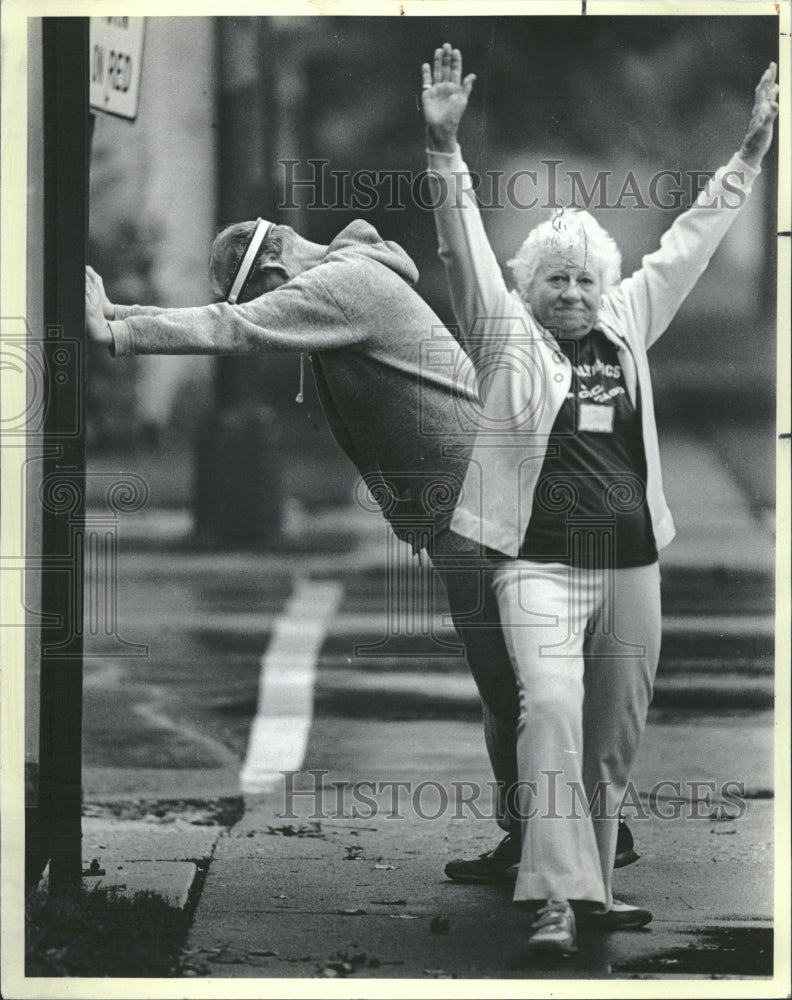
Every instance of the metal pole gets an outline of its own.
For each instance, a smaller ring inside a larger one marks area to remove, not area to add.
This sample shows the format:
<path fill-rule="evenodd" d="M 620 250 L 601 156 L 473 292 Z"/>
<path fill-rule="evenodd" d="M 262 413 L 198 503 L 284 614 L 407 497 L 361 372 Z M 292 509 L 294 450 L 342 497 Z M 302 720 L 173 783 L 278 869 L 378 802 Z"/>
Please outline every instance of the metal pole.
<path fill-rule="evenodd" d="M 44 459 L 42 547 L 43 551 L 42 610 L 55 624 L 42 627 L 40 738 L 39 817 L 48 843 L 51 893 L 63 892 L 81 882 L 82 624 L 82 560 L 84 537 L 85 456 L 84 435 L 84 273 L 87 238 L 89 120 L 88 77 L 88 22 L 86 18 L 43 18 L 44 176 L 44 307 L 47 390 L 46 435 L 54 444 Z M 62 428 L 75 426 L 74 415 L 78 414 L 77 433 L 65 435 Z M 67 572 L 53 565 L 68 555 Z M 78 377 L 62 378 L 65 367 L 70 366 Z"/>

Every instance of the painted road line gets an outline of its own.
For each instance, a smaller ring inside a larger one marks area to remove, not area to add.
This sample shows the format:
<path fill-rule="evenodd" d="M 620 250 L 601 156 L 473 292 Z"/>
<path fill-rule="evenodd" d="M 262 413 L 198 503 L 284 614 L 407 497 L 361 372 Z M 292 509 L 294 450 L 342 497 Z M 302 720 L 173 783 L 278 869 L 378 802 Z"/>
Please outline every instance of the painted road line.
<path fill-rule="evenodd" d="M 243 793 L 256 794 L 272 789 L 284 770 L 299 770 L 304 759 L 313 713 L 314 689 L 317 661 L 330 621 L 340 605 L 344 586 L 338 581 L 296 581 L 294 591 L 282 615 L 275 621 L 269 646 L 261 661 L 257 715 L 253 721 L 246 758 L 240 776 L 240 787 Z"/>

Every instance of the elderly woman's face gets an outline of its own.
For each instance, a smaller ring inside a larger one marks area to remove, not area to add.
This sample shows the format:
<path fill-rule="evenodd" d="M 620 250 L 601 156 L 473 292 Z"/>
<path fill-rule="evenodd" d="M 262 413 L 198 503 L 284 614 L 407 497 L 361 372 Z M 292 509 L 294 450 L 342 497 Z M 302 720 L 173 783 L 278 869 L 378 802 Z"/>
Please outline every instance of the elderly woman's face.
<path fill-rule="evenodd" d="M 571 261 L 559 262 L 558 257 L 550 256 L 542 259 L 527 292 L 526 298 L 537 321 L 552 332 L 557 332 L 559 336 L 577 339 L 586 335 L 596 323 L 602 288 L 600 268 L 592 262 L 588 262 L 588 267 L 579 266 Z"/>

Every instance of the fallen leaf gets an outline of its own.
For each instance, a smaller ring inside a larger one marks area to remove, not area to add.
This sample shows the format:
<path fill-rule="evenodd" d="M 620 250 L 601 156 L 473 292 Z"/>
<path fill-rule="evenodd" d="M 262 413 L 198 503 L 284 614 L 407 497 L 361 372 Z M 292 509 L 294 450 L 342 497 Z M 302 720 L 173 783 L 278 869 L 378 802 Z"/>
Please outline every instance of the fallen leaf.
<path fill-rule="evenodd" d="M 326 839 L 324 834 L 321 829 L 321 824 L 317 822 L 312 822 L 309 826 L 302 825 L 296 828 L 291 824 L 275 827 L 268 825 L 266 833 L 270 835 L 283 836 L 295 836 L 301 838 L 313 838 Z"/>
<path fill-rule="evenodd" d="M 244 957 L 240 954 L 232 952 L 224 952 L 210 958 L 210 962 L 221 964 L 244 964 Z"/>

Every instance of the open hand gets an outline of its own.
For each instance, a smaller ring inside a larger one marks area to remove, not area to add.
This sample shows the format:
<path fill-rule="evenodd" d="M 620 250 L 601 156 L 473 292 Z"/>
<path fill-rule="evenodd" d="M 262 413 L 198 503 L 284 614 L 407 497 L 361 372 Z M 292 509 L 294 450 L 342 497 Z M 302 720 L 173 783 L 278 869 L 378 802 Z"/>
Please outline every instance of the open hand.
<path fill-rule="evenodd" d="M 777 70 L 776 63 L 771 62 L 755 89 L 755 100 L 749 125 L 740 152 L 742 159 L 751 166 L 757 168 L 772 143 L 774 123 L 779 111 L 778 98 L 779 88 L 776 82 Z"/>
<path fill-rule="evenodd" d="M 101 279 L 92 268 L 86 266 L 85 302 L 86 332 L 92 341 L 110 346 L 113 342 L 113 337 L 107 322 L 102 302 L 107 302 Z"/>
<path fill-rule="evenodd" d="M 115 316 L 115 307 L 106 296 L 102 278 L 90 265 L 86 265 L 86 274 L 91 279 L 95 286 L 101 301 L 102 312 L 106 319 L 113 319 Z"/>
<path fill-rule="evenodd" d="M 465 112 L 475 78 L 473 73 L 462 79 L 462 58 L 460 50 L 451 47 L 450 43 L 446 43 L 435 51 L 433 68 L 428 62 L 422 65 L 422 95 L 423 109 L 430 145 L 434 149 L 449 152 L 455 149 L 459 124 Z"/>

